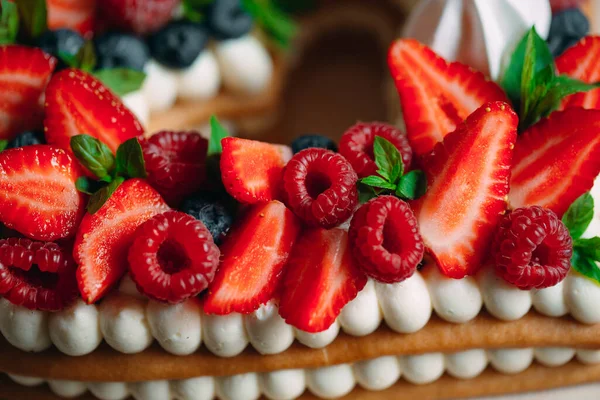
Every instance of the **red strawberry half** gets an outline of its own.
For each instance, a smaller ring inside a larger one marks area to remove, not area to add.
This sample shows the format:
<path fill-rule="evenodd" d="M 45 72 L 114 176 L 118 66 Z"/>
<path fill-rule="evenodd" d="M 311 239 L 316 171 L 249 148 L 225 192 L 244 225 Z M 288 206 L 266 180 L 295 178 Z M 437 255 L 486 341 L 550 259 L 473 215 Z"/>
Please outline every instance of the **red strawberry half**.
<path fill-rule="evenodd" d="M 600 36 L 589 36 L 584 38 L 576 45 L 568 49 L 560 56 L 556 60 L 556 65 L 558 72 L 588 83 L 594 83 L 600 81 L 600 64 L 597 62 L 600 57 Z M 600 89 L 595 89 L 587 92 L 574 94 L 568 97 L 563 101 L 562 108 L 581 107 L 589 109 L 600 109 Z"/>
<path fill-rule="evenodd" d="M 356 297 L 358 293 L 365 285 L 367 281 L 366 275 L 360 271 L 354 259 L 348 246 L 348 233 L 341 229 L 326 230 L 321 228 L 317 228 L 304 232 L 295 245 L 286 270 L 280 303 L 280 315 L 290 324 L 301 330 L 309 332 L 319 332 L 328 329 L 335 320 L 345 305 Z"/>
<path fill-rule="evenodd" d="M 56 64 L 56 60 L 39 49 L 16 45 L 0 46 L 0 139 L 10 139 L 25 130 L 32 130 L 41 128 L 43 120 L 43 101 L 42 96 Z"/>
<path fill-rule="evenodd" d="M 292 156 L 291 149 L 286 146 L 274 145 L 258 141 L 229 137 L 222 140 L 223 151 L 221 157 L 220 166 L 223 183 L 226 189 L 234 198 L 240 202 L 249 204 L 276 199 L 280 193 L 283 168 Z"/>
<path fill-rule="evenodd" d="M 31 238 L 44 241 L 52 241 L 73 236 L 85 210 L 85 199 L 83 194 L 77 191 L 75 184 L 78 177 L 82 175 L 82 171 L 77 163 L 62 149 L 47 145 L 32 145 L 0 152 L 0 221 L 10 228 L 14 229 Z"/>
<path fill-rule="evenodd" d="M 65 149 L 70 149 L 70 137 L 81 134 L 87 134 L 102 140 L 114 153 L 121 143 L 129 139 L 143 134 L 143 128 L 130 110 L 125 107 L 119 98 L 103 85 L 100 81 L 83 71 L 72 69 L 66 69 L 53 76 L 48 85 L 46 93 L 45 107 L 46 115 L 44 123 L 47 142 Z"/>
<path fill-rule="evenodd" d="M 127 31 L 132 31 L 139 34 L 147 34 L 156 31 L 171 20 L 174 10 L 179 4 L 181 0 L 101 0 L 98 5 L 101 16 L 111 27 Z"/>
<path fill-rule="evenodd" d="M 221 249 L 222 261 L 204 304 L 205 313 L 223 315 L 233 312 L 250 313 L 272 298 L 280 283 L 282 270 L 287 260 L 293 245 L 300 231 L 300 220 L 278 200 L 252 207 L 239 225 L 232 230 Z"/>
<path fill-rule="evenodd" d="M 74 258 L 78 265 L 77 274 L 79 289 L 83 299 L 90 304 L 98 300 L 124 275 L 128 267 L 127 259 L 129 248 L 133 241 L 136 229 L 153 216 L 166 212 L 169 208 L 157 192 L 148 184 L 144 181 L 139 179 L 132 179 L 124 182 L 95 214 L 86 214 L 77 232 L 74 248 Z"/>
<path fill-rule="evenodd" d="M 48 16 L 48 28 L 54 30 L 64 28 L 68 28 L 76 31 L 85 36 L 89 36 L 93 34 L 93 29 L 96 10 L 96 0 L 46 0 Z"/>
<path fill-rule="evenodd" d="M 506 207 L 506 200 L 513 148 L 515 143 L 518 118 L 508 104 L 500 102 L 486 104 L 477 110 L 444 139 L 443 143 L 438 144 L 427 161 L 430 166 L 428 173 L 428 188 L 426 194 L 413 205 L 423 240 L 430 253 L 435 257 L 442 272 L 447 276 L 454 278 L 460 278 L 475 272 L 487 256 L 493 233 Z"/>
<path fill-rule="evenodd" d="M 563 111 L 552 113 L 550 117 L 537 123 L 520 136 L 515 147 L 509 198 L 510 208 L 516 208 L 536 205 L 551 209 L 560 217 L 579 196 L 592 188 L 594 180 L 600 172 L 600 110 L 587 110 L 579 108 L 570 108 Z"/>
<path fill-rule="evenodd" d="M 389 51 L 388 63 L 400 97 L 408 138 L 415 153 L 420 156 L 430 152 L 436 144 L 444 139 L 445 135 L 453 131 L 470 114 L 485 103 L 498 100 L 507 101 L 506 95 L 498 85 L 486 79 L 484 75 L 463 64 L 457 62 L 449 63 L 423 44 L 411 39 L 403 39 L 394 43 Z"/>

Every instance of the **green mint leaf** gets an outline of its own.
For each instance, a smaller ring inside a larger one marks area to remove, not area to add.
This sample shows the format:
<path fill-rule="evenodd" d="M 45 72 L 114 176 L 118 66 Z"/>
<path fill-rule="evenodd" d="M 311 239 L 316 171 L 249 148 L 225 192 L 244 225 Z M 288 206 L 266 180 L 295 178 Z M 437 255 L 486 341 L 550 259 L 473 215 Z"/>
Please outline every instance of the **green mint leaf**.
<path fill-rule="evenodd" d="M 403 163 L 399 163 L 401 164 L 396 164 L 392 169 L 391 176 L 390 174 L 389 181 L 392 183 L 396 185 L 401 177 L 403 172 Z"/>
<path fill-rule="evenodd" d="M 20 16 L 20 20 L 28 36 L 34 39 L 38 37 L 47 30 L 47 13 L 46 0 L 18 0 L 16 3 Z"/>
<path fill-rule="evenodd" d="M 572 267 L 578 272 L 589 279 L 595 282 L 600 284 L 600 270 L 597 265 L 595 261 L 585 256 L 575 249 L 574 248 L 573 255 L 571 261 Z"/>
<path fill-rule="evenodd" d="M 131 178 L 146 178 L 147 174 L 145 168 L 145 163 L 141 146 L 137 138 L 132 138 L 121 144 L 117 150 L 116 157 L 116 175 L 119 176 Z"/>
<path fill-rule="evenodd" d="M 183 14 L 184 18 L 190 21 L 198 23 L 204 21 L 205 17 L 205 13 L 204 12 L 206 7 L 211 4 L 215 0 L 183 0 L 182 3 Z"/>
<path fill-rule="evenodd" d="M 126 179 L 122 177 L 117 177 L 106 186 L 95 192 L 90 198 L 87 206 L 87 210 L 90 214 L 94 214 L 101 208 L 117 189 Z"/>
<path fill-rule="evenodd" d="M 383 178 L 378 176 L 369 176 L 364 178 L 360 180 L 360 182 L 365 185 L 378 188 L 384 189 L 395 190 L 397 186 L 389 182 Z"/>
<path fill-rule="evenodd" d="M 272 0 L 242 0 L 242 6 L 254 19 L 259 26 L 276 45 L 284 49 L 289 48 L 298 30 L 296 24 L 287 14 L 283 12 L 274 4 Z"/>
<path fill-rule="evenodd" d="M 6 140 L 0 140 L 0 152 L 4 151 L 8 145 L 9 142 Z"/>
<path fill-rule="evenodd" d="M 94 45 L 91 40 L 87 40 L 84 44 L 79 50 L 76 56 L 78 68 L 86 72 L 90 72 L 94 70 L 97 62 L 96 54 Z"/>
<path fill-rule="evenodd" d="M 401 154 L 397 148 L 390 142 L 384 138 L 379 136 L 375 136 L 373 146 L 375 162 L 379 170 L 378 173 L 386 178 L 386 179 L 391 180 L 393 170 L 395 166 L 399 166 L 399 175 L 403 175 L 403 166 Z"/>
<path fill-rule="evenodd" d="M 81 164 L 96 176 L 101 179 L 105 178 L 110 175 L 115 167 L 115 158 L 110 149 L 104 143 L 93 137 L 85 134 L 71 137 L 70 142 L 71 148 L 75 156 Z"/>
<path fill-rule="evenodd" d="M 96 192 L 104 187 L 109 182 L 98 181 L 85 177 L 79 177 L 76 181 L 76 189 L 81 192 L 89 195 L 93 195 Z"/>
<path fill-rule="evenodd" d="M 113 91 L 117 96 L 122 96 L 140 89 L 146 77 L 145 73 L 140 71 L 124 68 L 114 68 L 112 69 L 104 69 L 96 71 L 94 74 L 99 80 Z"/>
<path fill-rule="evenodd" d="M 358 185 L 359 201 L 360 204 L 363 204 L 376 197 L 377 197 L 378 193 L 377 192 L 373 187 L 363 184 L 359 181 Z"/>
<path fill-rule="evenodd" d="M 591 259 L 595 261 L 600 261 L 600 237 L 594 237 L 587 239 L 578 239 L 574 241 L 574 248 L 579 254 Z"/>
<path fill-rule="evenodd" d="M 427 181 L 426 176 L 424 172 L 419 170 L 413 170 L 402 176 L 395 192 L 397 196 L 402 198 L 412 200 L 417 199 L 424 195 L 426 191 L 427 187 Z"/>
<path fill-rule="evenodd" d="M 221 154 L 222 150 L 221 141 L 226 137 L 230 136 L 228 132 L 218 120 L 216 116 L 212 115 L 210 119 L 211 136 L 210 137 L 208 149 L 208 156 L 217 155 Z"/>
<path fill-rule="evenodd" d="M 580 238 L 587 228 L 592 220 L 594 213 L 594 200 L 592 196 L 589 192 L 586 192 L 573 202 L 569 208 L 562 217 L 562 221 L 568 229 L 571 236 L 574 240 Z"/>
<path fill-rule="evenodd" d="M 0 4 L 1 8 L 0 15 L 0 45 L 15 43 L 19 28 L 19 17 L 17 7 L 15 4 L 6 0 L 1 0 Z"/>
<path fill-rule="evenodd" d="M 532 95 L 536 88 L 535 73 L 536 56 L 535 37 L 535 29 L 527 37 L 526 47 L 521 78 L 521 93 L 520 97 L 521 101 L 521 115 L 526 117 L 533 105 L 532 104 L 535 100 Z"/>
<path fill-rule="evenodd" d="M 78 62 L 76 55 L 60 51 L 58 53 L 58 58 L 63 61 L 66 65 L 73 68 L 77 68 L 79 67 Z"/>

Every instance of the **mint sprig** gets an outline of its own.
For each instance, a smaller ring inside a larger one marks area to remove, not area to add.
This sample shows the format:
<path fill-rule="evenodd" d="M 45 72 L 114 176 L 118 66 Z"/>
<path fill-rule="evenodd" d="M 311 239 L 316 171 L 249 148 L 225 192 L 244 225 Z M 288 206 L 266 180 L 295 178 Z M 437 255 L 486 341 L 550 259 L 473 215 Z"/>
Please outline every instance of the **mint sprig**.
<path fill-rule="evenodd" d="M 1 0 L 0 3 L 1 8 L 0 11 L 0 45 L 10 44 L 15 43 L 19 28 L 19 18 L 17 6 L 13 3 L 7 0 Z"/>
<path fill-rule="evenodd" d="M 600 270 L 595 262 L 600 262 L 600 237 L 586 238 L 580 238 L 593 219 L 594 211 L 594 199 L 588 191 L 578 198 L 569 208 L 563 216 L 562 220 L 569 232 L 573 240 L 573 253 L 571 261 L 572 266 L 576 271 L 590 279 L 600 284 Z"/>
<path fill-rule="evenodd" d="M 419 170 L 414 170 L 405 174 L 402 157 L 398 149 L 389 141 L 379 136 L 376 136 L 373 145 L 373 151 L 376 165 L 378 166 L 377 175 L 368 176 L 360 180 L 359 187 L 360 201 L 365 202 L 378 195 L 385 194 L 392 194 L 403 199 L 412 200 L 416 199 L 424 195 L 427 187 L 427 180 L 425 174 Z"/>
<path fill-rule="evenodd" d="M 211 131 L 209 143 L 208 148 L 208 156 L 219 155 L 222 153 L 222 148 L 221 141 L 226 137 L 230 136 L 228 132 L 224 126 L 220 122 L 214 114 L 210 118 L 210 127 Z"/>
<path fill-rule="evenodd" d="M 557 75 L 553 58 L 547 44 L 537 33 L 533 26 L 518 44 L 511 57 L 510 62 L 501 80 L 501 85 L 505 91 L 520 115 L 519 131 L 523 131 L 540 120 L 559 108 L 563 99 L 568 96 L 576 93 L 585 92 L 600 87 L 600 83 L 589 84 L 563 75 Z"/>
<path fill-rule="evenodd" d="M 36 39 L 37 38 L 48 29 L 47 22 L 47 11 L 46 0 L 18 0 L 16 3 L 19 13 L 21 23 L 27 36 L 32 39 Z"/>
<path fill-rule="evenodd" d="M 110 69 L 100 69 L 93 74 L 105 85 L 109 88 L 117 95 L 121 97 L 129 93 L 139 90 L 143 84 L 146 76 L 144 72 L 126 68 L 114 68 Z"/>
<path fill-rule="evenodd" d="M 97 180 L 81 177 L 76 182 L 76 188 L 81 192 L 91 195 L 86 210 L 91 214 L 97 212 L 124 181 L 129 178 L 146 178 L 147 174 L 141 146 L 137 138 L 130 139 L 121 144 L 117 150 L 116 157 L 105 144 L 92 136 L 83 134 L 72 137 L 70 142 L 72 151 L 80 163 L 89 171 L 96 176 Z"/>
<path fill-rule="evenodd" d="M 0 140 L 0 152 L 4 151 L 8 145 L 9 142 L 6 140 Z"/>
<path fill-rule="evenodd" d="M 289 48 L 298 30 L 294 21 L 271 0 L 241 0 L 243 8 L 251 15 L 259 26 L 278 47 L 285 49 Z"/>

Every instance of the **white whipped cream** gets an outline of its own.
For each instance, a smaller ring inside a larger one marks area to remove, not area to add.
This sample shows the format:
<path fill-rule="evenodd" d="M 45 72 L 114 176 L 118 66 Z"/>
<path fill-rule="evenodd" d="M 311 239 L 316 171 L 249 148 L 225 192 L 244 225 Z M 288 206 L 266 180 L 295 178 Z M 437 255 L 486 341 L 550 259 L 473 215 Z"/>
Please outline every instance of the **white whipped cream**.
<path fill-rule="evenodd" d="M 507 54 L 533 25 L 544 39 L 548 35 L 551 19 L 549 0 L 421 0 L 411 13 L 403 31 L 403 36 L 414 38 L 427 45 L 447 60 L 463 62 L 484 73 L 495 80 L 499 77 Z"/>
<path fill-rule="evenodd" d="M 256 400 L 262 395 L 271 400 L 285 400 L 297 398 L 307 389 L 318 398 L 334 398 L 346 395 L 357 385 L 369 391 L 383 390 L 393 385 L 401 378 L 410 383 L 423 384 L 434 382 L 446 372 L 454 377 L 467 380 L 477 377 L 489 365 L 500 372 L 510 374 L 521 372 L 531 365 L 534 359 L 548 367 L 557 367 L 565 364 L 575 357 L 582 363 L 591 364 L 600 363 L 600 350 L 558 348 L 537 348 L 533 349 L 505 349 L 489 350 L 477 349 L 447 354 L 436 353 L 408 356 L 386 356 L 350 364 L 343 364 L 313 369 L 282 370 L 264 373 L 251 373 L 222 377 L 201 377 L 181 380 L 128 383 L 111 382 L 103 383 L 91 383 L 61 380 L 51 380 L 47 382 L 54 393 L 62 397 L 74 397 L 84 394 L 87 390 L 102 400 L 122 400 L 131 395 L 137 400 L 210 400 L 216 398 L 223 400 Z M 45 383 L 45 379 L 9 375 L 16 383 L 26 386 L 37 386 Z"/>

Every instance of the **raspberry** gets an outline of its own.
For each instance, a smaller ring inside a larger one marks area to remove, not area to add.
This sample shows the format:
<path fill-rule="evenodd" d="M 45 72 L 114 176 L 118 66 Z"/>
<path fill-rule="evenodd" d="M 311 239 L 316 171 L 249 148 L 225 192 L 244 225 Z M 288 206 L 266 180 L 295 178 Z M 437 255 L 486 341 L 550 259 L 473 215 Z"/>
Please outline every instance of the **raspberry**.
<path fill-rule="evenodd" d="M 206 180 L 206 169 L 205 165 L 208 141 L 195 132 L 178 132 L 162 131 L 147 139 L 140 138 L 149 183 L 172 205 L 177 203 L 181 198 L 198 190 Z"/>
<path fill-rule="evenodd" d="M 377 167 L 374 160 L 373 145 L 375 136 L 381 137 L 391 142 L 399 151 L 403 159 L 404 170 L 409 170 L 412 159 L 412 150 L 407 139 L 406 135 L 397 128 L 388 124 L 377 122 L 370 123 L 358 123 L 347 130 L 342 137 L 339 146 L 339 153 L 343 155 L 350 163 L 361 179 L 371 175 L 376 175 Z"/>
<path fill-rule="evenodd" d="M 69 305 L 78 295 L 75 273 L 76 267 L 68 252 L 64 251 L 58 244 L 32 241 L 28 239 L 9 238 L 0 240 L 0 294 L 13 303 L 33 310 L 58 311 Z"/>
<path fill-rule="evenodd" d="M 130 248 L 128 257 L 130 274 L 140 290 L 148 296 L 157 300 L 172 303 L 177 303 L 200 293 L 212 282 L 219 262 L 220 252 L 203 223 L 182 212 L 169 211 L 162 214 L 157 215 L 147 221 L 138 228 L 133 244 Z"/>
<path fill-rule="evenodd" d="M 310 226 L 321 226 L 327 228 L 335 227 L 349 218 L 353 212 L 358 202 L 358 194 L 356 186 L 358 178 L 352 167 L 344 157 L 331 151 L 318 148 L 310 148 L 301 151 L 293 156 L 285 168 L 283 178 L 286 202 L 293 212 Z"/>
<path fill-rule="evenodd" d="M 417 221 L 412 211 L 407 203 L 393 196 L 380 196 L 364 204 L 355 214 L 351 222 L 349 230 L 349 243 L 353 251 L 354 256 L 362 270 L 368 275 L 381 282 L 392 283 L 403 281 L 413 275 L 422 259 L 424 252 L 424 245 L 418 231 Z"/>
<path fill-rule="evenodd" d="M 519 208 L 504 216 L 499 225 L 492 247 L 492 254 L 497 274 L 510 283 L 524 290 L 554 286 L 565 278 L 571 266 L 572 246 L 572 240 L 566 227 L 553 211 L 537 206 Z"/>

